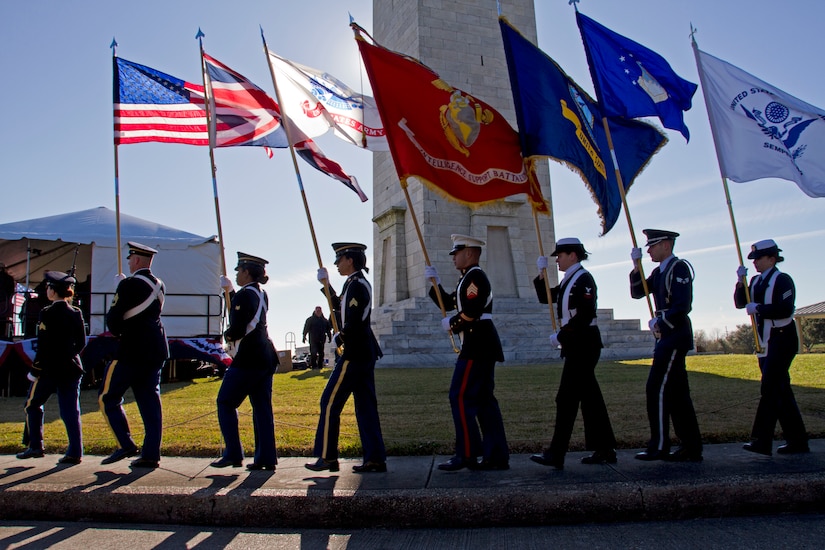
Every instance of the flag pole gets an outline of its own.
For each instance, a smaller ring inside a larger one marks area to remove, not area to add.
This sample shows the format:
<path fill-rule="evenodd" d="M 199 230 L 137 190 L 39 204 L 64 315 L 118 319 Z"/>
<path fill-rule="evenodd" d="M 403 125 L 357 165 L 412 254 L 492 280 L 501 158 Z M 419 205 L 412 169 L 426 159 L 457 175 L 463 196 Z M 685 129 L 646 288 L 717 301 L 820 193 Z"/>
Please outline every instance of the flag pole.
<path fill-rule="evenodd" d="M 554 332 L 557 330 L 557 326 L 549 282 L 546 268 L 542 268 L 543 279 L 548 300 L 548 304 L 552 328 Z M 538 217 L 538 212 L 536 208 L 532 206 L 532 211 L 534 220 L 534 224 L 537 238 L 540 256 L 545 256 Z M 527 164 L 533 162 L 525 159 L 525 164 L 528 174 L 532 174 L 532 167 Z"/>
<path fill-rule="evenodd" d="M 602 120 L 606 135 L 620 195 L 625 213 L 632 242 L 634 248 L 638 248 L 637 242 L 626 198 L 626 195 L 614 148 L 611 134 L 609 128 L 608 120 L 606 116 L 602 116 Z M 651 319 L 655 318 L 655 315 L 651 300 L 647 283 L 643 268 L 641 258 L 636 262 L 636 266 L 639 272 Z"/>
<path fill-rule="evenodd" d="M 222 274 L 225 278 L 227 275 L 227 268 L 225 256 L 225 247 L 223 234 L 216 174 L 216 165 L 214 155 L 214 150 L 216 133 L 215 132 L 216 127 L 215 116 L 213 109 L 214 104 L 210 86 L 208 84 L 208 77 L 205 64 L 203 43 L 202 39 L 205 35 L 199 27 L 196 37 L 199 43 L 199 48 L 201 61 L 202 75 L 204 90 L 204 105 L 207 117 L 207 124 L 209 140 L 209 153 L 215 211 L 219 243 L 220 243 L 220 254 Z M 229 313 L 231 306 L 230 294 L 228 288 L 223 288 L 226 312 Z"/>
<path fill-rule="evenodd" d="M 121 252 L 121 235 L 120 212 L 119 174 L 119 168 L 118 147 L 117 138 L 114 141 L 114 173 L 115 195 L 116 232 L 117 260 L 117 264 L 118 274 L 122 274 L 123 270 Z M 118 45 L 114 37 L 110 46 L 113 52 L 113 78 L 119 78 L 119 74 L 116 59 L 116 49 Z"/>
<path fill-rule="evenodd" d="M 400 185 L 404 194 L 413 223 L 423 254 L 426 266 L 432 265 L 427 252 L 426 246 L 411 199 L 408 192 L 406 180 L 400 180 Z M 437 279 L 433 277 L 430 281 L 435 292 L 436 298 L 443 318 L 447 318 L 447 313 L 439 287 Z M 364 30 L 355 22 L 351 21 L 350 26 L 353 30 L 356 40 L 364 40 L 360 33 Z M 460 350 L 456 344 L 453 332 L 449 331 L 448 333 L 454 353 L 460 353 Z M 396 167 L 396 172 L 399 172 L 396 160 L 396 156 L 392 151 L 394 146 L 391 140 L 387 139 L 393 161 Z"/>
<path fill-rule="evenodd" d="M 740 241 L 733 211 L 732 202 L 728 184 L 721 165 L 721 158 L 715 132 L 715 126 L 711 109 L 707 107 L 709 104 L 706 90 L 707 89 L 701 64 L 698 53 L 698 45 L 695 39 L 695 35 L 696 29 L 691 25 L 691 30 L 690 37 L 703 94 L 714 144 L 719 169 L 729 214 L 739 266 L 744 267 L 744 262 L 741 249 Z M 755 315 L 749 315 L 751 322 L 755 346 L 757 353 L 762 353 L 762 348 L 759 339 L 757 324 Z M 751 301 L 750 290 L 745 276 L 738 280 L 744 285 L 746 299 L 747 303 Z"/>
<path fill-rule="evenodd" d="M 557 326 L 556 322 L 555 313 L 553 309 L 553 302 L 546 268 L 542 268 L 543 279 L 548 299 L 548 303 L 552 328 L 554 332 L 557 330 Z M 534 207 L 533 213 L 535 228 L 538 241 L 539 251 L 539 256 L 545 256 L 543 246 L 539 225 L 538 214 Z"/>
<path fill-rule="evenodd" d="M 290 123 L 283 109 L 275 72 L 270 62 L 268 46 L 261 26 L 261 35 L 266 62 L 269 69 L 276 96 L 276 100 L 281 111 L 281 122 L 287 137 L 288 146 L 293 164 L 298 185 L 304 208 L 319 268 L 324 268 L 323 261 L 319 249 L 316 235 L 308 203 L 296 157 L 292 140 L 290 136 Z M 334 310 L 328 279 L 322 279 L 324 293 L 326 297 L 331 314 L 329 314 L 334 333 L 340 332 Z M 343 351 L 341 346 L 339 354 Z"/>
<path fill-rule="evenodd" d="M 431 264 L 426 247 L 408 190 L 406 181 L 401 181 L 400 185 L 403 191 L 413 223 L 421 247 L 425 262 L 425 265 L 430 266 Z M 441 293 L 437 279 L 432 277 L 430 281 L 435 292 L 436 298 L 442 314 L 442 318 L 447 317 L 446 308 Z M 453 332 L 449 331 L 448 333 L 454 352 L 459 354 L 460 350 L 456 344 Z"/>

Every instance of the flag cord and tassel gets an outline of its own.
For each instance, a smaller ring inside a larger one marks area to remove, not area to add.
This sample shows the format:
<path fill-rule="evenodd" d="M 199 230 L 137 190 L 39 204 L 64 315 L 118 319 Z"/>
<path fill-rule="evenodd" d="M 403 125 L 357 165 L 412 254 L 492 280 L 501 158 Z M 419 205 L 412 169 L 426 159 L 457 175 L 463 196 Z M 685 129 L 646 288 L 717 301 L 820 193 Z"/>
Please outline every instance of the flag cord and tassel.
<path fill-rule="evenodd" d="M 293 164 L 298 185 L 304 208 L 319 268 L 324 268 L 308 203 L 296 157 L 292 140 L 290 136 L 289 120 L 287 118 L 283 108 L 275 73 L 269 60 L 270 56 L 268 47 L 261 27 L 261 35 L 264 51 L 276 96 L 276 100 L 281 109 L 281 121 L 287 138 L 288 146 Z M 340 332 L 334 310 L 328 279 L 324 279 L 321 281 L 330 312 L 330 320 L 335 334 Z M 340 356 L 343 352 L 343 344 L 337 350 Z"/>
<path fill-rule="evenodd" d="M 736 224 L 732 206 L 732 200 L 730 194 L 729 187 L 721 165 L 719 150 L 715 133 L 715 126 L 710 109 L 707 109 L 709 121 L 721 177 L 733 233 L 735 248 L 738 256 L 739 266 L 744 266 L 743 258 Z M 707 106 L 709 100 L 706 93 L 707 87 L 698 52 L 698 46 L 695 40 L 695 34 L 696 30 L 691 24 L 691 41 L 694 52 L 696 63 L 705 103 Z M 749 315 L 751 322 L 753 336 L 757 353 L 762 353 L 763 350 L 759 338 L 757 323 L 755 315 Z M 751 301 L 750 291 L 746 276 L 740 279 L 744 287 L 747 302 Z"/>
<path fill-rule="evenodd" d="M 209 153 L 215 211 L 220 251 L 222 274 L 225 278 L 227 275 L 227 268 L 225 256 L 225 248 L 220 210 L 218 190 L 216 174 L 216 165 L 214 156 L 215 134 L 215 130 L 216 126 L 213 97 L 211 93 L 211 88 L 208 84 L 208 77 L 204 57 L 204 52 L 202 39 L 205 35 L 200 28 L 196 36 L 199 43 L 205 99 L 204 106 L 207 117 L 207 124 L 209 140 Z M 231 304 L 230 293 L 228 288 L 222 288 L 225 300 L 225 309 L 227 313 L 227 323 Z"/>
<path fill-rule="evenodd" d="M 638 246 L 626 198 L 626 195 L 614 148 L 607 117 L 602 116 L 602 119 L 614 168 L 620 196 L 625 213 L 632 242 L 633 248 L 638 248 Z M 651 300 L 647 283 L 643 268 L 641 258 L 636 265 L 639 272 L 651 319 L 655 319 L 655 315 Z"/>
<path fill-rule="evenodd" d="M 552 297 L 546 268 L 541 271 L 548 299 L 548 303 L 552 329 L 555 333 L 557 326 Z M 540 256 L 545 256 L 541 235 L 537 210 L 533 207 L 533 215 Z"/>
<path fill-rule="evenodd" d="M 363 78 L 365 69 L 363 65 L 363 60 L 359 52 L 357 56 L 359 65 L 359 83 L 360 89 L 359 91 L 362 97 L 364 97 L 364 85 Z M 361 124 L 362 143 L 362 147 L 367 148 L 366 124 Z M 357 25 L 351 15 L 350 18 L 350 25 Z"/>
<path fill-rule="evenodd" d="M 431 264 L 426 247 L 414 209 L 411 199 L 408 192 L 406 180 L 402 180 L 400 184 L 404 194 L 417 236 L 419 240 L 426 265 L 430 266 Z M 429 278 L 434 289 L 443 318 L 447 317 L 446 308 L 444 304 L 438 282 L 435 278 Z M 454 334 L 450 330 L 449 336 L 454 353 L 459 353 L 460 351 L 455 342 Z"/>

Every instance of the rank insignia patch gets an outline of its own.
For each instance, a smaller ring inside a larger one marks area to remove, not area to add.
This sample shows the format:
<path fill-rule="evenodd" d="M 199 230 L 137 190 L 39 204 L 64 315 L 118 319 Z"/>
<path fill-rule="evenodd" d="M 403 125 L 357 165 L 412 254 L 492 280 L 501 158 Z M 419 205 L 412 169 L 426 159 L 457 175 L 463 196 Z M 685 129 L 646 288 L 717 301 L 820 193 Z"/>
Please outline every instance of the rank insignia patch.
<path fill-rule="evenodd" d="M 473 299 L 471 298 L 475 298 L 478 296 L 479 290 L 475 283 L 471 283 L 468 287 L 466 293 L 468 298 Z"/>

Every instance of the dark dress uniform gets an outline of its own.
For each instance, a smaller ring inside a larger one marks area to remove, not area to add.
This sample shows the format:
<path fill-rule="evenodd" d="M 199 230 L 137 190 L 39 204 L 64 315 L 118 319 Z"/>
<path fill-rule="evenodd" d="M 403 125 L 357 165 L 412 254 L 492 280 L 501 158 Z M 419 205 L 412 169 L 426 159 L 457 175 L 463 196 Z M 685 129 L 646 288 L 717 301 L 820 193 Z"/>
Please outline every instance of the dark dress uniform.
<path fill-rule="evenodd" d="M 501 413 L 498 402 L 494 395 L 494 366 L 497 361 L 504 361 L 503 352 L 498 334 L 492 319 L 493 302 L 491 285 L 484 271 L 476 264 L 463 271 L 454 293 L 447 293 L 439 283 L 438 290 L 447 311 L 456 310 L 457 314 L 449 319 L 452 332 L 461 336 L 462 346 L 455 367 L 449 391 L 449 396 L 456 434 L 455 455 L 459 461 L 473 467 L 479 454 L 483 457 L 483 465 L 492 469 L 505 469 L 509 467 L 509 452 Z M 436 289 L 431 287 L 428 295 L 437 303 Z"/>
<path fill-rule="evenodd" d="M 68 438 L 66 456 L 78 462 L 83 455 L 79 397 L 83 367 L 79 355 L 86 342 L 85 323 L 80 309 L 61 299 L 42 309 L 38 326 L 37 349 L 31 371 L 36 380 L 32 382 L 25 408 L 30 450 L 43 452 L 44 446 L 44 405 L 52 394 L 57 393 L 60 416 L 65 426 Z M 47 279 L 53 281 L 59 280 L 64 284 L 72 284 L 74 279 L 63 273 L 47 272 Z"/>
<path fill-rule="evenodd" d="M 789 448 L 796 450 L 808 450 L 808 439 L 804 423 L 791 386 L 789 370 L 798 349 L 798 334 L 793 318 L 795 307 L 795 286 L 790 276 L 773 267 L 750 280 L 751 301 L 758 304 L 755 315 L 762 353 L 758 353 L 758 364 L 762 374 L 761 395 L 753 425 L 751 446 L 758 452 L 770 455 L 777 419 L 780 424 Z M 744 308 L 747 303 L 744 285 L 738 285 L 734 294 L 734 301 L 737 308 Z"/>
<path fill-rule="evenodd" d="M 661 334 L 655 343 L 653 360 L 646 386 L 646 402 L 651 435 L 647 450 L 637 457 L 651 459 L 658 458 L 667 459 L 670 447 L 669 425 L 672 418 L 674 433 L 680 439 L 685 458 L 700 460 L 702 452 L 701 436 L 690 392 L 685 361 L 686 354 L 694 347 L 692 325 L 688 315 L 692 308 L 692 289 L 693 275 L 690 264 L 672 255 L 658 265 L 647 279 L 647 286 L 654 299 L 656 307 L 657 326 Z M 640 273 L 634 270 L 630 275 L 631 296 L 636 300 L 645 296 Z"/>
<path fill-rule="evenodd" d="M 386 452 L 378 413 L 374 374 L 375 363 L 383 354 L 371 328 L 372 289 L 362 271 L 358 270 L 348 276 L 338 297 L 330 287 L 335 314 L 341 321 L 340 331 L 335 337 L 336 346 L 343 346 L 343 352 L 336 360 L 335 366 L 321 396 L 319 420 L 315 436 L 314 454 L 328 463 L 337 464 L 340 415 L 350 395 L 354 397 L 355 413 L 364 455 L 364 463 L 382 464 L 386 462 Z M 339 255 L 346 252 L 337 249 Z"/>
<path fill-rule="evenodd" d="M 561 327 L 557 335 L 564 364 L 556 400 L 557 407 L 554 433 L 548 450 L 553 462 L 558 465 L 563 464 L 580 404 L 585 432 L 585 445 L 587 450 L 594 451 L 604 457 L 615 454 L 616 441 L 601 390 L 595 375 L 595 368 L 598 363 L 603 346 L 599 329 L 596 323 L 597 299 L 597 288 L 592 275 L 577 262 L 567 270 L 559 286 L 550 290 L 557 305 L 557 313 Z M 546 289 L 543 281 L 536 277 L 534 283 L 540 303 L 547 303 Z"/>
<path fill-rule="evenodd" d="M 224 377 L 217 398 L 217 412 L 220 428 L 226 446 L 222 458 L 238 466 L 245 456 L 240 440 L 237 409 L 247 396 L 252 407 L 253 426 L 255 441 L 255 451 L 252 469 L 274 469 L 277 459 L 272 402 L 272 391 L 273 377 L 277 364 L 277 353 L 268 335 L 266 317 L 268 306 L 268 297 L 256 281 L 246 285 L 232 296 L 229 318 L 229 325 L 224 334 L 225 340 L 236 342 L 236 354 Z"/>
<path fill-rule="evenodd" d="M 161 369 L 169 355 L 165 332 L 161 319 L 165 290 L 163 282 L 152 274 L 150 269 L 143 267 L 119 283 L 113 301 L 106 318 L 109 331 L 120 340 L 114 360 L 107 366 L 99 393 L 100 407 L 122 450 L 132 456 L 137 451 L 122 404 L 125 392 L 131 387 L 144 425 L 145 432 L 141 455 L 142 460 L 159 462 L 162 433 L 162 412 L 160 394 Z"/>

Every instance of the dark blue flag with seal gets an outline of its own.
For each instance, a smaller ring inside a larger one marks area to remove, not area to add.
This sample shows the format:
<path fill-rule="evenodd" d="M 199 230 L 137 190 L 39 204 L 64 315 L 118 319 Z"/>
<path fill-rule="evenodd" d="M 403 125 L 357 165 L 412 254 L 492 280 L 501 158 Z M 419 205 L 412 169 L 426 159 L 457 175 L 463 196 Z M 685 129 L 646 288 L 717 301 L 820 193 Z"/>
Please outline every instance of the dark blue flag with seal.
<path fill-rule="evenodd" d="M 621 211 L 622 201 L 599 105 L 583 90 L 548 56 L 524 37 L 504 19 L 500 17 L 500 23 L 513 94 L 523 157 L 548 157 L 563 163 L 581 176 L 598 206 L 602 227 L 602 234 L 606 234 L 614 225 Z M 625 193 L 654 154 L 667 142 L 667 138 L 654 126 L 631 119 L 609 119 L 609 125 Z"/>
<path fill-rule="evenodd" d="M 576 11 L 577 22 L 580 30 L 598 99 L 608 117 L 632 117 L 657 116 L 665 127 L 681 132 L 685 139 L 689 141 L 689 131 L 684 122 L 684 112 L 691 108 L 693 96 L 697 89 L 697 85 L 678 76 L 662 56 L 644 46 L 616 33 L 592 19 Z"/>

